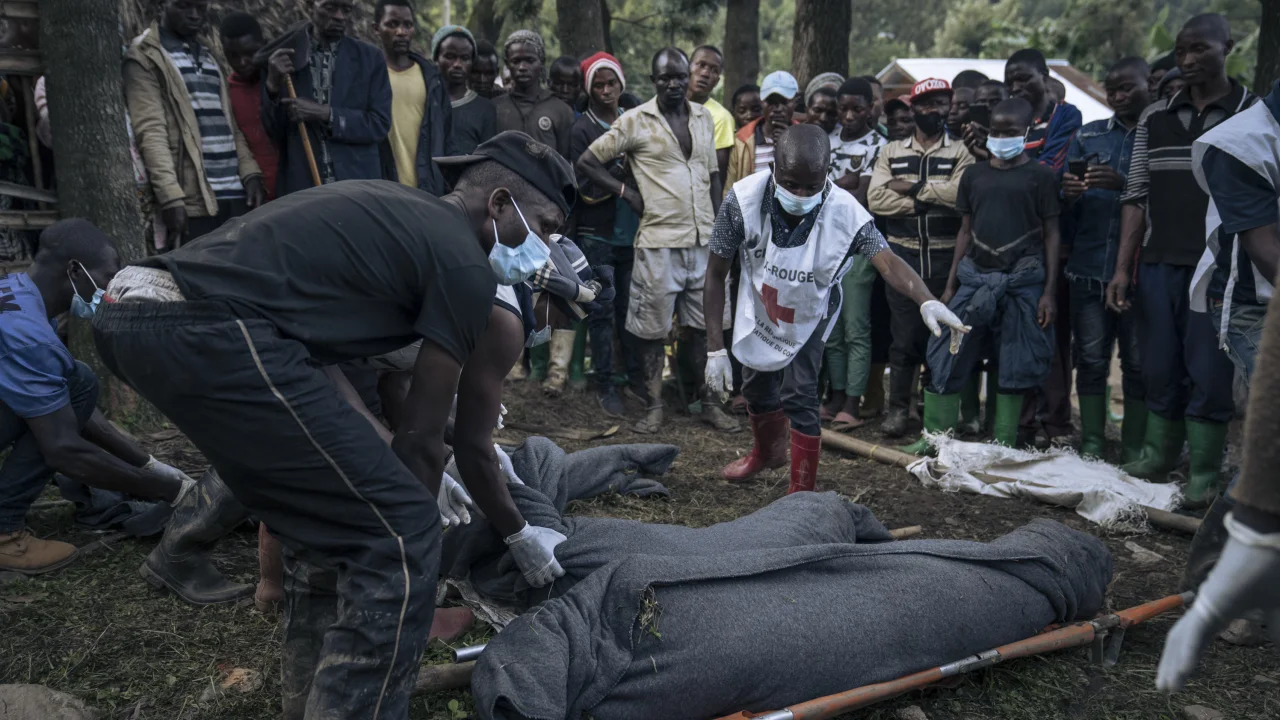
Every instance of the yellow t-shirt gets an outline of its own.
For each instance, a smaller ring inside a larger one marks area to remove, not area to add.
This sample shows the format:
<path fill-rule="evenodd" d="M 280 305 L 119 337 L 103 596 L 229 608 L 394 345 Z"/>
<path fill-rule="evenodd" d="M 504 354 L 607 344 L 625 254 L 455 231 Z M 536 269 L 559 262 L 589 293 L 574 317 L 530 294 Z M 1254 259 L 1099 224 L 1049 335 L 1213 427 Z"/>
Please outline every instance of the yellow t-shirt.
<path fill-rule="evenodd" d="M 427 95 L 423 74 L 417 63 L 402 72 L 388 66 L 393 98 L 391 113 L 392 123 L 388 138 L 396 166 L 399 182 L 412 187 L 417 187 L 416 160 L 418 143 Z"/>
<path fill-rule="evenodd" d="M 708 98 L 703 106 L 711 113 L 714 123 L 714 138 L 716 150 L 732 148 L 734 144 L 735 121 L 731 113 L 713 98 Z"/>

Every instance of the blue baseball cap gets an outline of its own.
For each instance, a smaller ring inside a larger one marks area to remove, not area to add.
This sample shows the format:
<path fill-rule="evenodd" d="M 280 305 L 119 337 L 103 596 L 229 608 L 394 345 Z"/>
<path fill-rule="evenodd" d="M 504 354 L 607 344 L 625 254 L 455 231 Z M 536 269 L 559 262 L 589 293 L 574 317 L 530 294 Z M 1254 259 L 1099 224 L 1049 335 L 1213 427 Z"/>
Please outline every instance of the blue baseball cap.
<path fill-rule="evenodd" d="M 789 73 L 785 71 L 775 71 L 765 77 L 760 90 L 761 99 L 766 102 L 771 95 L 777 95 L 786 100 L 794 99 L 799 93 L 798 81 Z"/>

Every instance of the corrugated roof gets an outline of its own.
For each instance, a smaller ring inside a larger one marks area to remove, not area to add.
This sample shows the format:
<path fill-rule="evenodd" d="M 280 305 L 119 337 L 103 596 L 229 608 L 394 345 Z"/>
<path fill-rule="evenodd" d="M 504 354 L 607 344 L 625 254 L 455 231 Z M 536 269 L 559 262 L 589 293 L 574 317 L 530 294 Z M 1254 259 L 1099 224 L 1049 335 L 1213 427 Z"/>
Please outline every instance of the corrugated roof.
<path fill-rule="evenodd" d="M 904 58 L 892 62 L 876 75 L 883 80 L 888 75 L 897 71 L 916 81 L 932 76 L 952 81 L 962 70 L 975 70 L 995 79 L 1003 79 L 1005 60 L 992 59 L 940 58 Z M 1099 101 L 1091 92 L 1100 92 L 1084 74 L 1070 67 L 1068 61 L 1057 59 L 1047 60 L 1051 76 L 1061 81 L 1067 89 L 1066 102 L 1076 106 L 1081 112 L 1085 122 L 1112 117 L 1113 113 L 1104 102 Z M 1057 72 L 1060 67 L 1064 72 Z M 1082 85 L 1091 89 L 1086 90 Z"/>

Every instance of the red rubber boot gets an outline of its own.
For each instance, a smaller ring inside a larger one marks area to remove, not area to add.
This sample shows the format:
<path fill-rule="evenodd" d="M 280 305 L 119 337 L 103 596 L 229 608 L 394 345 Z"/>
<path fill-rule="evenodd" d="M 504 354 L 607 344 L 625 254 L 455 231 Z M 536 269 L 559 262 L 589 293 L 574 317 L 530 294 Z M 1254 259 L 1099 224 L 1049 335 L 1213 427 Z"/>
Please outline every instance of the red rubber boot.
<path fill-rule="evenodd" d="M 821 437 L 805 435 L 793 429 L 791 433 L 791 477 L 788 494 L 805 491 L 814 491 L 816 487 L 816 479 L 821 447 Z"/>
<path fill-rule="evenodd" d="M 752 449 L 747 455 L 725 466 L 722 472 L 727 481 L 746 481 L 763 470 L 782 467 L 787 461 L 787 431 L 789 427 L 789 422 L 782 409 L 773 412 L 749 415 L 753 439 Z"/>

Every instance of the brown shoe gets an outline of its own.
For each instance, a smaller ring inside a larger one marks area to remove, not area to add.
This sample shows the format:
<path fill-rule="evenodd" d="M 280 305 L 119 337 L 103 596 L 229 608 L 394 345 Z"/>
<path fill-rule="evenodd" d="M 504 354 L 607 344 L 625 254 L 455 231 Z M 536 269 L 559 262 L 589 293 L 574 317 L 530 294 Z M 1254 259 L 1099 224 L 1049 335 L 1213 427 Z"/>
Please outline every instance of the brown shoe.
<path fill-rule="evenodd" d="M 0 534 L 0 571 L 11 571 L 26 575 L 38 575 L 59 569 L 73 562 L 77 557 L 78 549 L 69 543 L 41 539 L 34 536 L 26 528 L 12 533 Z"/>

